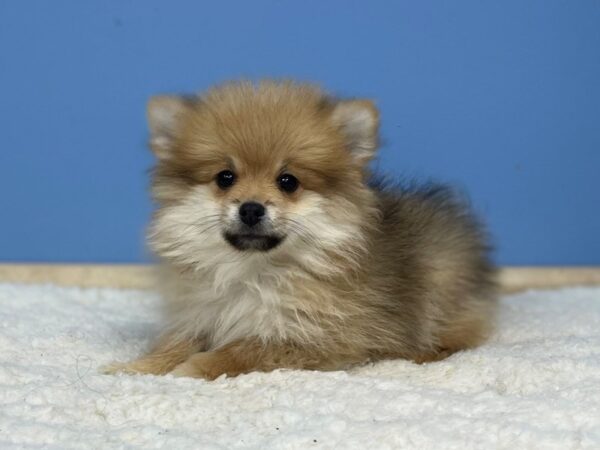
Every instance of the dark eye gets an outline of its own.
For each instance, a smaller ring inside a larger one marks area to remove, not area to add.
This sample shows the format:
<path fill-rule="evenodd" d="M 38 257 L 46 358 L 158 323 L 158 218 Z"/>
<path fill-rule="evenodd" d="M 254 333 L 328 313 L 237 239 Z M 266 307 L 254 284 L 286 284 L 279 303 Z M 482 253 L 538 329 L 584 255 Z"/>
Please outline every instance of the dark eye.
<path fill-rule="evenodd" d="M 232 186 L 235 182 L 236 177 L 233 171 L 225 170 L 218 173 L 216 177 L 216 182 L 220 189 L 226 189 Z"/>
<path fill-rule="evenodd" d="M 297 178 L 290 174 L 281 174 L 277 180 L 280 189 L 288 193 L 292 193 L 292 192 L 296 191 L 299 185 L 299 182 Z"/>

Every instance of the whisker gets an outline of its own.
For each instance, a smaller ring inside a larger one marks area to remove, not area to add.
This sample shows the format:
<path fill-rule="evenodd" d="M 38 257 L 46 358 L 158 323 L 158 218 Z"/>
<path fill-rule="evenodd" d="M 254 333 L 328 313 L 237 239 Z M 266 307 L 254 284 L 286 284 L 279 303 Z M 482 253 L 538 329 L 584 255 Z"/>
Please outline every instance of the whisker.
<path fill-rule="evenodd" d="M 282 218 L 281 220 L 288 225 L 291 231 L 301 239 L 305 244 L 309 245 L 322 246 L 323 241 L 313 232 L 309 229 L 303 224 L 293 219 L 289 218 Z"/>

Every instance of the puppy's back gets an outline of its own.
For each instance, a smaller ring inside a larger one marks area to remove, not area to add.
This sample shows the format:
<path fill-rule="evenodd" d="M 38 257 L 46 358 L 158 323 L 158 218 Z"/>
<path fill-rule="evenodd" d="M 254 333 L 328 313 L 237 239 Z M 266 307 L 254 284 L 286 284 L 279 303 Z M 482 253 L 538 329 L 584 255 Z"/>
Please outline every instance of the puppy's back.
<path fill-rule="evenodd" d="M 478 345 L 490 332 L 494 315 L 496 286 L 494 269 L 489 259 L 490 248 L 485 230 L 471 211 L 467 202 L 451 189 L 440 185 L 411 186 L 407 187 L 390 186 L 377 182 L 371 185 L 378 197 L 380 220 L 373 237 L 369 279 L 378 284 L 377 290 L 383 294 L 379 300 L 387 310 L 398 313 L 394 319 L 406 327 L 414 328 L 412 335 L 420 339 L 419 353 L 431 348 L 432 354 L 446 353 Z"/>

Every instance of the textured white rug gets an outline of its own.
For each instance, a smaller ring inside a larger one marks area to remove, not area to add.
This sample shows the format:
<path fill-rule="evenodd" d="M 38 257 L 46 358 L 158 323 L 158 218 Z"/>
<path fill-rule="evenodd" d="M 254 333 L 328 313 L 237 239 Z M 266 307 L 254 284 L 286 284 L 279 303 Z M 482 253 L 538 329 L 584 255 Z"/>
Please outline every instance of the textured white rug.
<path fill-rule="evenodd" d="M 156 448 L 181 449 L 284 448 L 288 449 L 503 448 L 600 448 L 600 288 L 576 288 L 559 291 L 533 292 L 503 298 L 499 330 L 490 343 L 476 350 L 457 354 L 442 362 L 420 365 L 404 361 L 385 362 L 347 372 L 320 373 L 299 371 L 280 371 L 268 374 L 259 373 L 211 382 L 168 377 L 99 375 L 98 365 L 134 357 L 146 347 L 158 321 L 158 299 L 148 292 L 99 289 L 86 290 L 48 286 L 25 286 L 0 284 L 0 448 Z"/>

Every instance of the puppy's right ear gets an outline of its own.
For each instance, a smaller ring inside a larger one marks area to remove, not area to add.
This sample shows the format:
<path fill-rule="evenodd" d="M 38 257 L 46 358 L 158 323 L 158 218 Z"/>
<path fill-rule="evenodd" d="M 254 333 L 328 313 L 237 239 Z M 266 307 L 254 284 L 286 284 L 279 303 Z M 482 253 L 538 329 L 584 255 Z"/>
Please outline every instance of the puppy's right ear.
<path fill-rule="evenodd" d="M 339 127 L 346 140 L 347 145 L 355 161 L 363 166 L 374 157 L 377 148 L 379 119 L 379 114 L 377 109 L 373 102 L 369 100 L 352 99 L 354 100 L 342 100 L 335 104 L 332 115 L 332 119 L 334 124 Z"/>
<path fill-rule="evenodd" d="M 147 107 L 147 115 L 150 133 L 150 146 L 152 150 L 159 159 L 163 159 L 168 158 L 173 145 L 181 130 L 183 119 L 186 113 L 191 107 L 191 101 L 187 98 L 176 96 L 155 96 L 150 98 Z"/>

